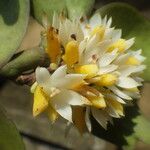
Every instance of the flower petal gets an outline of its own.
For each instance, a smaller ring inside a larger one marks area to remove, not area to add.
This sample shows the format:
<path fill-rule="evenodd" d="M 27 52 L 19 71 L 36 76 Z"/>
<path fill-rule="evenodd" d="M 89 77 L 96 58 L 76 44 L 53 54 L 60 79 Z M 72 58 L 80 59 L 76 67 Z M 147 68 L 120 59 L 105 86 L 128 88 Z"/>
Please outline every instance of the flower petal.
<path fill-rule="evenodd" d="M 133 79 L 129 77 L 119 77 L 117 83 L 116 82 L 117 86 L 124 88 L 134 88 L 140 85 Z"/>
<path fill-rule="evenodd" d="M 107 87 L 117 95 L 122 98 L 128 100 L 132 100 L 132 98 L 120 90 L 116 87 L 114 86 L 110 86 L 112 87 Z"/>
<path fill-rule="evenodd" d="M 52 97 L 50 102 L 53 107 L 62 117 L 71 122 L 72 122 L 72 111 L 71 107 L 67 102 L 66 104 L 66 99 L 63 98 L 66 98 L 60 95 L 63 93 L 59 94 L 58 94 L 53 97 Z"/>
<path fill-rule="evenodd" d="M 108 120 L 108 115 L 105 111 L 94 108 L 90 109 L 92 110 L 92 114 L 93 116 L 101 126 L 105 129 L 107 129 L 107 123 L 109 119 Z"/>
<path fill-rule="evenodd" d="M 112 51 L 114 52 L 109 53 L 105 53 L 101 58 L 99 61 L 99 65 L 100 67 L 104 67 L 110 64 L 117 56 L 117 50 Z"/>
<path fill-rule="evenodd" d="M 50 79 L 50 74 L 48 70 L 46 68 L 42 67 L 38 67 L 35 72 L 36 76 L 36 80 L 38 84 L 42 86 L 43 85 L 49 83 Z"/>
<path fill-rule="evenodd" d="M 90 108 L 88 107 L 86 107 L 85 120 L 86 125 L 89 132 L 91 132 L 92 128 L 91 122 L 90 119 Z"/>

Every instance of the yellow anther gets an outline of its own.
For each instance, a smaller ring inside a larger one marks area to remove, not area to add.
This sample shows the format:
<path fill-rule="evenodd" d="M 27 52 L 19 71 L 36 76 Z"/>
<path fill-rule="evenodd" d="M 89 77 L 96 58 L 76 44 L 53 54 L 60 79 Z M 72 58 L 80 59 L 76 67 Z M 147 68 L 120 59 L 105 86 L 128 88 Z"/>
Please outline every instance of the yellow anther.
<path fill-rule="evenodd" d="M 109 99 L 108 100 L 108 101 L 114 109 L 116 113 L 117 112 L 119 115 L 124 116 L 123 108 L 122 104 L 115 100 Z"/>
<path fill-rule="evenodd" d="M 99 108 L 105 108 L 106 107 L 106 103 L 103 97 L 104 96 L 97 97 L 99 96 L 91 96 L 93 97 L 88 97 L 88 98 L 91 102 L 94 107 Z"/>
<path fill-rule="evenodd" d="M 99 36 L 99 40 L 102 40 L 104 36 L 105 31 L 105 27 L 101 26 L 98 26 L 94 28 L 91 34 L 92 36 L 96 34 Z"/>
<path fill-rule="evenodd" d="M 96 75 L 98 71 L 98 68 L 96 64 L 91 64 L 87 65 L 75 66 L 75 68 L 74 69 L 76 73 L 85 74 L 87 74 L 87 78 L 88 78 L 92 77 Z"/>
<path fill-rule="evenodd" d="M 139 65 L 140 63 L 140 61 L 136 58 L 134 56 L 130 56 L 132 57 L 129 57 L 126 63 L 128 65 Z"/>
<path fill-rule="evenodd" d="M 47 48 L 45 49 L 49 56 L 52 63 L 56 63 L 57 62 L 57 58 L 61 53 L 61 46 L 59 42 L 57 33 L 55 32 L 53 28 L 49 28 L 47 32 Z"/>
<path fill-rule="evenodd" d="M 49 97 L 48 97 L 41 87 L 37 86 L 34 93 L 34 97 L 33 110 L 33 116 L 37 116 L 38 115 L 45 110 L 48 106 Z"/>
<path fill-rule="evenodd" d="M 70 66 L 78 62 L 79 58 L 78 44 L 77 41 L 69 41 L 71 42 L 67 42 L 69 43 L 67 44 L 65 49 L 65 53 L 62 58 L 63 58 L 64 62 L 68 65 Z"/>
<path fill-rule="evenodd" d="M 119 53 L 120 52 L 123 52 L 125 50 L 126 46 L 125 40 L 124 39 L 120 39 L 108 47 L 108 52 L 112 52 L 114 49 L 118 48 Z"/>
<path fill-rule="evenodd" d="M 58 117 L 58 114 L 55 110 L 50 104 L 48 108 L 47 109 L 47 111 L 48 117 L 52 123 L 54 123 Z"/>
<path fill-rule="evenodd" d="M 105 74 L 101 76 L 100 75 L 100 80 L 96 82 L 97 85 L 102 86 L 111 86 L 115 84 L 117 80 L 117 77 L 115 75 L 111 74 Z"/>

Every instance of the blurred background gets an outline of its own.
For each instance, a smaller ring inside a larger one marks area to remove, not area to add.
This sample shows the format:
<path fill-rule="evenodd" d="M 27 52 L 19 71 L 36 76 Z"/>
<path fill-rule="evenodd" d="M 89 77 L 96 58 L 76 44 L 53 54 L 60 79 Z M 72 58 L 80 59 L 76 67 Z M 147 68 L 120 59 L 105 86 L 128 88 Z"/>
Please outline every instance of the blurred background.
<path fill-rule="evenodd" d="M 11 81 L 5 80 L 0 79 L 0 97 L 2 105 L 5 107 L 9 116 L 15 123 L 21 134 L 27 150 L 61 150 L 65 149 L 90 150 L 116 150 L 117 148 L 116 146 L 108 142 L 98 138 L 90 134 L 86 134 L 81 136 L 74 127 L 71 128 L 69 133 L 66 136 L 65 130 L 66 126 L 64 121 L 60 120 L 53 125 L 50 125 L 49 121 L 44 115 L 33 119 L 32 112 L 32 107 L 33 101 L 32 96 L 29 91 L 30 90 L 28 86 L 23 86 L 17 85 Z M 43 29 L 41 25 L 32 17 L 30 17 L 29 24 L 26 34 L 20 47 L 18 51 L 30 48 L 36 46 L 40 41 L 40 33 Z M 138 103 L 142 113 L 150 120 L 150 99 L 149 101 L 150 93 L 150 83 L 146 82 L 142 91 L 142 97 Z M 137 8 L 142 15 L 150 19 L 150 0 L 121 0 L 118 2 L 125 2 Z M 150 145 L 145 144 L 141 141 L 138 141 L 135 147 L 135 150 L 150 150 Z M 93 7 L 96 9 L 104 5 L 115 1 L 113 0 L 96 0 L 96 5 Z"/>

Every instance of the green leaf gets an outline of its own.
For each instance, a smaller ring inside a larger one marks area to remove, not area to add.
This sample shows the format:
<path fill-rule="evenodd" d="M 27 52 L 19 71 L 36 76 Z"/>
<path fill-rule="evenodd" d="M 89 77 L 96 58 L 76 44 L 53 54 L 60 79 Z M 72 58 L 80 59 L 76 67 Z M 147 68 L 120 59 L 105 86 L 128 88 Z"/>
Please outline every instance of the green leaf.
<path fill-rule="evenodd" d="M 3 111 L 1 105 L 0 108 L 0 149 L 3 150 L 23 150 L 25 149 L 24 146 L 23 142 L 19 134 L 19 133 L 16 128 L 14 124 L 9 120 L 8 119 L 4 113 L 4 109 Z"/>
<path fill-rule="evenodd" d="M 88 14 L 92 11 L 95 1 L 96 0 L 66 0 L 66 4 L 68 12 L 68 17 L 71 19 L 78 17 L 82 15 L 84 16 L 85 15 L 90 15 Z"/>
<path fill-rule="evenodd" d="M 48 64 L 49 64 L 46 53 L 45 52 L 42 48 L 38 47 L 35 47 L 35 48 L 23 51 L 23 52 L 16 54 L 12 60 L 0 70 L 0 76 L 9 77 L 9 78 L 18 76 L 19 75 L 23 72 L 29 70 L 34 69 L 38 66 L 44 66 Z"/>
<path fill-rule="evenodd" d="M 0 30 L 1 28 L 0 35 L 0 68 L 5 65 L 15 52 L 16 50 L 19 46 L 25 33 L 28 21 L 29 15 L 29 0 L 1 0 L 0 3 Z"/>
<path fill-rule="evenodd" d="M 32 8 L 34 17 L 38 20 L 38 22 L 42 24 L 43 18 L 46 15 L 48 19 L 49 23 L 50 22 L 52 21 L 52 17 L 54 12 L 58 13 L 62 12 L 66 13 L 66 7 L 65 0 L 31 0 L 32 4 Z"/>
<path fill-rule="evenodd" d="M 137 125 L 134 127 L 134 130 L 136 138 L 137 138 L 145 143 L 150 144 L 150 121 L 145 118 L 142 116 L 138 116 L 137 118 L 133 120 Z"/>
<path fill-rule="evenodd" d="M 136 49 L 136 50 L 141 48 L 143 51 L 143 55 L 147 57 L 145 64 L 147 65 L 147 69 L 144 71 L 143 78 L 148 81 L 150 81 L 150 41 L 150 21 L 141 16 L 137 10 L 129 5 L 122 3 L 112 3 L 107 5 L 106 5 L 98 10 L 102 16 L 108 15 L 106 16 L 111 17 L 112 17 L 113 21 L 113 27 L 114 25 L 117 29 L 118 28 L 122 29 L 124 38 L 129 38 L 134 37 L 136 38 L 135 45 L 133 48 Z"/>
<path fill-rule="evenodd" d="M 42 24 L 42 17 L 46 14 L 47 17 L 50 23 L 52 21 L 52 17 L 54 12 L 58 13 L 65 12 L 63 13 L 68 14 L 69 18 L 72 19 L 76 17 L 78 17 L 82 15 L 88 15 L 91 11 L 94 5 L 95 0 L 32 0 L 32 8 L 34 17 Z"/>

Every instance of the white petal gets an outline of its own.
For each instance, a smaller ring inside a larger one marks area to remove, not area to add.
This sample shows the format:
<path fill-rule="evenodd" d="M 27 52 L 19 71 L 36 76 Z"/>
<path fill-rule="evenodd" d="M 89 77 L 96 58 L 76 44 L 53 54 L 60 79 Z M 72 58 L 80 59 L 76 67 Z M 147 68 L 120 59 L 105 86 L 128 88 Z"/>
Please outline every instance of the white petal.
<path fill-rule="evenodd" d="M 102 20 L 102 25 L 106 26 L 107 18 L 107 14 Z"/>
<path fill-rule="evenodd" d="M 74 106 L 78 105 L 82 105 L 86 104 L 89 105 L 90 103 L 88 100 L 76 92 L 75 92 L 71 90 L 63 90 L 60 95 L 62 97 L 64 98 L 62 99 L 65 99 L 67 103 Z"/>
<path fill-rule="evenodd" d="M 50 74 L 48 70 L 46 68 L 42 67 L 38 67 L 35 72 L 36 76 L 36 80 L 39 85 L 41 85 L 49 83 L 50 79 Z"/>
<path fill-rule="evenodd" d="M 107 20 L 106 28 L 110 28 L 110 27 L 112 23 L 112 18 L 109 18 L 108 22 Z"/>
<path fill-rule="evenodd" d="M 92 35 L 92 39 L 91 37 L 87 43 L 86 50 L 86 51 L 90 51 L 94 48 L 92 47 L 96 47 L 96 45 L 97 45 L 99 41 L 98 36 L 96 33 L 93 37 Z"/>
<path fill-rule="evenodd" d="M 58 94 L 53 97 L 52 97 L 50 102 L 51 104 L 54 108 L 62 117 L 71 122 L 72 122 L 72 110 L 70 104 L 69 105 L 66 101 L 66 96 L 62 96 L 63 93 L 60 93 Z"/>
<path fill-rule="evenodd" d="M 119 77 L 119 78 L 116 84 L 117 84 L 117 86 L 124 88 L 134 88 L 140 85 L 133 79 L 129 77 Z"/>
<path fill-rule="evenodd" d="M 130 56 L 132 54 L 127 53 L 125 54 L 123 54 L 118 57 L 114 62 L 114 64 L 120 65 L 124 65 L 127 60 Z"/>
<path fill-rule="evenodd" d="M 52 27 L 55 27 L 53 28 L 58 29 L 59 27 L 59 18 L 57 13 L 55 12 L 54 12 L 52 24 Z"/>
<path fill-rule="evenodd" d="M 112 94 L 107 94 L 106 97 L 110 98 L 119 102 L 120 103 L 125 104 L 125 101 L 119 97 L 111 93 Z"/>
<path fill-rule="evenodd" d="M 108 73 L 115 71 L 118 67 L 117 65 L 107 65 L 109 66 L 101 67 L 98 73 L 100 75 Z"/>
<path fill-rule="evenodd" d="M 114 110 L 113 107 L 109 105 L 107 108 L 107 111 L 110 116 L 116 118 L 120 118 L 120 117 L 116 111 L 115 112 L 115 108 Z"/>
<path fill-rule="evenodd" d="M 56 80 L 62 78 L 66 75 L 67 66 L 65 65 L 60 67 L 51 75 L 51 80 L 55 80 L 56 78 Z"/>
<path fill-rule="evenodd" d="M 90 108 L 88 107 L 86 107 L 85 120 L 86 125 L 89 132 L 91 132 L 92 126 L 91 127 L 90 114 Z"/>
<path fill-rule="evenodd" d="M 126 77 L 134 73 L 142 72 L 146 67 L 145 65 L 135 66 L 129 66 L 125 65 L 127 66 L 123 66 L 117 71 L 119 71 L 122 77 Z"/>
<path fill-rule="evenodd" d="M 127 46 L 126 45 L 126 49 L 128 49 L 134 44 L 135 40 L 135 38 L 132 38 L 130 39 L 125 42 Z"/>
<path fill-rule="evenodd" d="M 124 91 L 126 90 L 122 91 L 134 99 L 139 99 L 141 96 L 139 92 L 135 92 L 127 91 L 128 90 Z"/>
<path fill-rule="evenodd" d="M 107 129 L 108 115 L 107 113 L 102 110 L 97 109 L 95 108 L 91 108 L 93 117 L 94 117 L 99 124 L 105 129 Z"/>
<path fill-rule="evenodd" d="M 97 26 L 100 26 L 101 24 L 102 19 L 101 18 L 100 14 L 96 13 L 90 18 L 89 22 L 91 27 L 94 28 Z"/>
<path fill-rule="evenodd" d="M 112 51 L 114 52 L 109 53 L 105 53 L 101 58 L 99 61 L 99 66 L 102 67 L 109 65 L 117 56 L 117 50 Z"/>
<path fill-rule="evenodd" d="M 132 100 L 132 98 L 126 94 L 124 93 L 116 87 L 114 86 L 108 88 L 115 93 L 115 94 L 124 99 L 128 100 Z"/>
<path fill-rule="evenodd" d="M 117 30 L 114 30 L 112 34 L 112 38 L 113 42 L 114 42 L 120 39 L 122 34 L 122 30 L 119 29 L 115 29 Z"/>
<path fill-rule="evenodd" d="M 62 89 L 66 88 L 67 89 L 71 89 L 77 86 L 83 82 L 83 80 L 86 76 L 87 75 L 77 74 L 67 74 L 64 78 L 60 79 L 56 82 L 55 81 L 55 86 L 58 88 L 62 88 Z"/>

